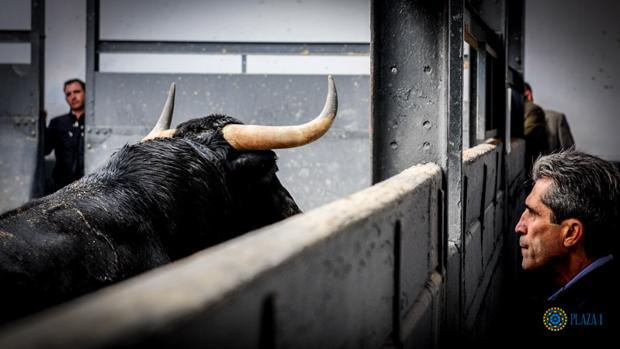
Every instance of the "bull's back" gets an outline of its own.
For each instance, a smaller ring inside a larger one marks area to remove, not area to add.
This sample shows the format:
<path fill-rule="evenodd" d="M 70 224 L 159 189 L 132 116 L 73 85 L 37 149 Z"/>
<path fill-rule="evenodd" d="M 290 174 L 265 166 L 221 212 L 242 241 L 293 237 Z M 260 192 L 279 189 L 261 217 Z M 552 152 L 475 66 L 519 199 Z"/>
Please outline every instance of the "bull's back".
<path fill-rule="evenodd" d="M 0 216 L 0 310 L 0 323 L 12 320 L 98 289 L 169 261 L 163 252 L 152 245 L 133 237 L 132 244 L 128 244 L 101 230 L 98 223 L 105 214 L 99 213 L 99 219 L 92 218 L 93 213 L 90 209 L 81 208 L 74 203 L 55 204 L 44 198 Z M 122 232 L 117 231 L 121 237 Z"/>

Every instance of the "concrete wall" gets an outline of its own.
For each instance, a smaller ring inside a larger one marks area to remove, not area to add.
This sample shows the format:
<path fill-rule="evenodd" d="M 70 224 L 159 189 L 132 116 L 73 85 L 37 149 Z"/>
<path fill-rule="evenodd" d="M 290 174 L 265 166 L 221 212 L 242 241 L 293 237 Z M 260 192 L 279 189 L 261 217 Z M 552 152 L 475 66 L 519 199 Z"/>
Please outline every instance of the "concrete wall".
<path fill-rule="evenodd" d="M 516 255 L 514 225 L 522 211 L 523 189 L 523 163 L 525 147 L 523 140 L 512 140 L 510 154 L 503 154 L 499 146 L 488 144 L 482 144 L 464 151 L 463 156 L 464 189 L 464 226 L 462 239 L 449 239 L 448 246 L 447 324 L 451 333 L 458 333 L 465 339 L 478 340 L 496 330 L 502 313 L 505 294 L 504 287 L 513 277 Z"/>
<path fill-rule="evenodd" d="M 616 135 L 620 125 L 618 114 L 620 108 L 620 67 L 617 63 L 620 59 L 620 22 L 617 17 L 620 12 L 620 2 L 612 0 L 595 0 L 591 1 L 573 0 L 527 0 L 525 22 L 525 80 L 530 82 L 534 91 L 535 101 L 545 108 L 561 111 L 567 115 L 575 140 L 577 149 L 596 154 L 613 161 L 620 161 L 620 138 Z"/>
<path fill-rule="evenodd" d="M 464 152 L 465 208 L 465 240 L 444 241 L 442 230 L 442 173 L 436 164 L 417 165 L 383 182 L 327 205 L 198 253 L 184 259 L 0 329 L 0 347 L 23 348 L 62 348 L 78 345 L 85 348 L 168 345 L 188 347 L 214 347 L 369 348 L 386 346 L 437 347 L 457 333 L 476 340 L 491 332 L 502 308 L 504 279 L 510 275 L 510 247 L 504 249 L 514 234 L 506 222 L 514 222 L 521 212 L 514 203 L 522 198 L 524 142 L 514 141 L 511 153 L 504 156 L 501 145 L 482 144 Z M 442 251 L 447 251 L 446 266 Z"/>
<path fill-rule="evenodd" d="M 438 192 L 441 182 L 441 172 L 435 164 L 414 167 L 391 179 L 339 201 L 196 254 L 186 259 L 93 294 L 3 331 L 0 337 L 0 347 L 65 347 L 71 344 L 83 347 L 109 347 L 129 343 L 187 344 L 193 346 L 258 347 L 261 341 L 270 336 L 280 347 L 335 347 L 352 348 L 381 346 L 389 337 L 392 329 L 395 288 L 394 276 L 398 274 L 399 313 L 407 333 L 416 328 L 432 328 L 437 319 L 426 309 L 439 299 L 441 280 L 434 272 L 438 262 Z"/>

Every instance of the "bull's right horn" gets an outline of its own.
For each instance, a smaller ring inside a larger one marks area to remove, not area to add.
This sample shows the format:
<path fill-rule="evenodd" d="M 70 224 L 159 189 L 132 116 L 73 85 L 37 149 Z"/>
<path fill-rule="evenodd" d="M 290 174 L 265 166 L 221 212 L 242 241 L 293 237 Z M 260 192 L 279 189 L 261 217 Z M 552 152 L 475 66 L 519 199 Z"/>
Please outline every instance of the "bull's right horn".
<path fill-rule="evenodd" d="M 265 126 L 249 125 L 229 124 L 222 129 L 223 135 L 227 142 L 234 148 L 238 150 L 264 150 L 286 148 L 301 146 L 309 143 L 321 137 L 330 127 L 336 115 L 338 102 L 336 88 L 332 76 L 328 76 L 328 92 L 325 105 L 322 111 L 316 118 L 309 122 L 301 125 L 291 126 Z"/>
<path fill-rule="evenodd" d="M 141 140 L 144 141 L 155 138 L 162 137 L 169 137 L 169 130 L 172 118 L 174 106 L 176 86 L 175 83 L 172 83 L 169 90 L 167 99 L 159 119 L 155 126 L 147 136 Z"/>

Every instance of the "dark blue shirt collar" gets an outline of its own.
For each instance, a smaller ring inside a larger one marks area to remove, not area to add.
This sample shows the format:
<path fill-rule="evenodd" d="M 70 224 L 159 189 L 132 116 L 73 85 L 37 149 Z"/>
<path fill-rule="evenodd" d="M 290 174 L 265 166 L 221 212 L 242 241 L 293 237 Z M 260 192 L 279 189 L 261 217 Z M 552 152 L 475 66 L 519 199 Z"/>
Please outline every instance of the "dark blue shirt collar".
<path fill-rule="evenodd" d="M 574 284 L 579 280 L 589 273 L 607 263 L 614 259 L 612 255 L 607 255 L 609 256 L 600 257 L 583 269 L 576 275 L 565 285 L 562 287 L 547 299 L 549 301 L 553 301 L 557 299 L 563 292 Z"/>

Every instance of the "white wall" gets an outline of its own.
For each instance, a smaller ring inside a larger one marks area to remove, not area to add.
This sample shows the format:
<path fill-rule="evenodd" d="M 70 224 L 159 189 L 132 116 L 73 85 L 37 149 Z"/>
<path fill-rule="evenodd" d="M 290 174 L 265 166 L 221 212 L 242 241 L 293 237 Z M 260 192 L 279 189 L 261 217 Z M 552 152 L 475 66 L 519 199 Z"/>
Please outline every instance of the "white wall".
<path fill-rule="evenodd" d="M 18 0 L 0 0 L 0 30 L 30 30 L 31 26 L 31 5 L 30 1 Z"/>
<path fill-rule="evenodd" d="M 134 1 L 108 0 L 101 3 L 101 35 L 102 39 L 141 40 L 222 41 L 268 42 L 368 42 L 370 38 L 369 2 L 356 0 L 236 0 L 222 1 L 216 0 L 202 1 L 192 0 L 174 1 L 166 0 Z M 63 82 L 74 77 L 85 79 L 86 11 L 86 2 L 82 0 L 46 0 L 45 108 L 49 118 L 69 111 L 62 92 Z M 143 62 L 108 54 L 102 56 L 102 71 L 170 71 L 183 72 L 177 60 L 175 69 L 166 69 L 166 61 L 156 56 L 153 68 Z M 321 74 L 369 74 L 369 57 L 340 57 L 346 69 L 330 64 L 326 73 L 325 62 L 310 62 L 310 69 Z M 248 73 L 270 73 L 263 66 L 248 59 L 249 69 L 254 65 L 260 66 L 256 72 L 248 70 Z M 288 73 L 309 74 L 307 61 L 303 69 L 295 68 L 287 69 Z M 286 66 L 278 63 L 278 69 L 283 70 Z M 183 64 L 189 68 L 196 70 L 194 65 Z M 202 64 L 200 72 L 208 72 Z"/>
<path fill-rule="evenodd" d="M 86 1 L 80 0 L 47 0 L 45 4 L 46 13 L 45 20 L 46 24 L 45 77 L 45 108 L 48 113 L 48 121 L 54 116 L 66 113 L 70 110 L 64 99 L 63 86 L 64 81 L 73 78 L 79 78 L 85 81 L 85 66 L 86 58 L 85 54 L 86 36 Z"/>
<path fill-rule="evenodd" d="M 368 0 L 181 0 L 107 0 L 101 2 L 101 38 L 113 40 L 164 40 L 246 42 L 350 42 L 367 43 L 370 37 L 370 25 L 369 4 Z"/>
<path fill-rule="evenodd" d="M 525 79 L 531 84 L 534 91 L 535 102 L 546 108 L 562 111 L 567 115 L 578 149 L 601 156 L 609 160 L 620 161 L 620 78 L 620 1 L 612 0 L 593 0 L 589 1 L 577 0 L 526 0 L 525 40 Z"/>
<path fill-rule="evenodd" d="M 0 0 L 0 30 L 30 30 L 31 26 L 31 9 L 29 1 L 17 0 Z M 31 64 L 31 47 L 30 43 L 17 43 L 8 42 L 4 43 L 0 43 L 0 64 Z"/>

